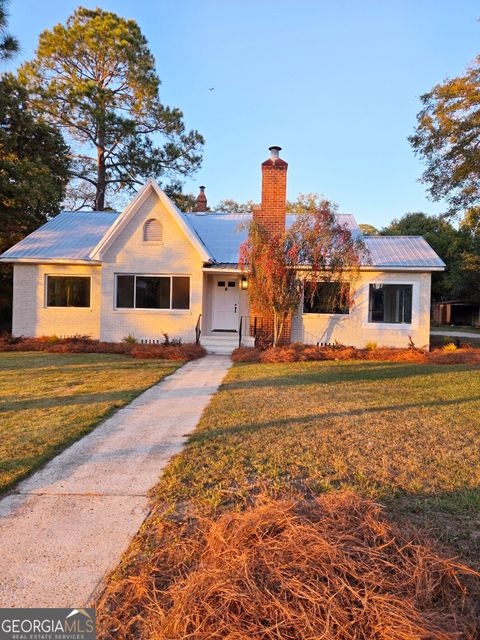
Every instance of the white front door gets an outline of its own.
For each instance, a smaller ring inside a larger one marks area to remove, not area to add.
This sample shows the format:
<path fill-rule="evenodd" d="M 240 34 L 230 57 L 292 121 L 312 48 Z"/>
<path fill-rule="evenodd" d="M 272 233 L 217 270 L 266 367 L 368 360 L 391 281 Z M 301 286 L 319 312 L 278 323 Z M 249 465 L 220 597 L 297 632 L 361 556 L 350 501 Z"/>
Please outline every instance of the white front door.
<path fill-rule="evenodd" d="M 238 330 L 239 319 L 238 310 L 239 297 L 238 284 L 238 280 L 222 276 L 214 278 L 213 313 L 213 330 L 220 330 L 229 331 Z"/>

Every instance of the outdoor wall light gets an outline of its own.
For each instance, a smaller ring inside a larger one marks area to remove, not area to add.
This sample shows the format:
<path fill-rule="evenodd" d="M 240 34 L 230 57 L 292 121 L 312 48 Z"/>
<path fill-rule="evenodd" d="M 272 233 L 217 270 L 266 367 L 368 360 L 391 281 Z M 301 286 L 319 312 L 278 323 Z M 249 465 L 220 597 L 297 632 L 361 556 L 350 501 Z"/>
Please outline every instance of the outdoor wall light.
<path fill-rule="evenodd" d="M 241 290 L 247 290 L 248 288 L 248 281 L 246 277 L 244 276 L 243 275 L 241 282 Z"/>

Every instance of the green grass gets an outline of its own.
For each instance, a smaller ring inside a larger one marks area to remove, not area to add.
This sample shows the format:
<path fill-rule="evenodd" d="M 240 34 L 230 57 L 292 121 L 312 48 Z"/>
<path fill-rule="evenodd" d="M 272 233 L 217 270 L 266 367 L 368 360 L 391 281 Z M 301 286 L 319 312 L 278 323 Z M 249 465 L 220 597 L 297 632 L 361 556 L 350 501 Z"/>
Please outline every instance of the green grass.
<path fill-rule="evenodd" d="M 68 445 L 90 431 L 104 418 L 118 408 L 129 402 L 141 392 L 176 369 L 182 363 L 150 360 L 135 360 L 127 356 L 96 354 L 57 354 L 22 352 L 22 353 L 0 353 L 0 492 L 10 488 L 13 484 L 50 459 Z"/>
<path fill-rule="evenodd" d="M 479 559 L 480 465 L 480 368 L 463 365 L 437 365 L 379 362 L 339 362 L 276 364 L 238 364 L 231 369 L 221 389 L 213 399 L 185 450 L 171 462 L 154 493 L 159 505 L 204 512 L 245 507 L 259 492 L 274 495 L 296 494 L 311 495 L 347 487 L 385 503 L 393 517 L 433 528 L 438 536 L 467 555 Z"/>

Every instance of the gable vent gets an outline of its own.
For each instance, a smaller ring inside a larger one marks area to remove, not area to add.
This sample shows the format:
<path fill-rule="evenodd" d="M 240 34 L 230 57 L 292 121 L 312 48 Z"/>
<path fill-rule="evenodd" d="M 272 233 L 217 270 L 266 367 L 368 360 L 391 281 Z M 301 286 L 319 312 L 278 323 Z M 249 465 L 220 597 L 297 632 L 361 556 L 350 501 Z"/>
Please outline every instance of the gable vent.
<path fill-rule="evenodd" d="M 146 242 L 163 242 L 163 226 L 158 220 L 154 219 L 150 219 L 145 222 L 143 229 L 143 240 Z"/>

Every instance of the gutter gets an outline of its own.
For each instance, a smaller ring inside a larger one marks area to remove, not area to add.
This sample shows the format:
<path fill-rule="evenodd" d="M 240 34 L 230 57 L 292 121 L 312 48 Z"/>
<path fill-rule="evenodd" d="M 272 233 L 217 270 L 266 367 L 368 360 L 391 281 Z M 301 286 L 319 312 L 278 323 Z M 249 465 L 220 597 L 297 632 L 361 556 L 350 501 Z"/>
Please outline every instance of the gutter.
<path fill-rule="evenodd" d="M 34 264 L 77 264 L 95 266 L 101 266 L 102 262 L 98 260 L 73 259 L 55 258 L 48 259 L 36 258 L 18 258 L 0 257 L 0 263 L 11 263 Z"/>

